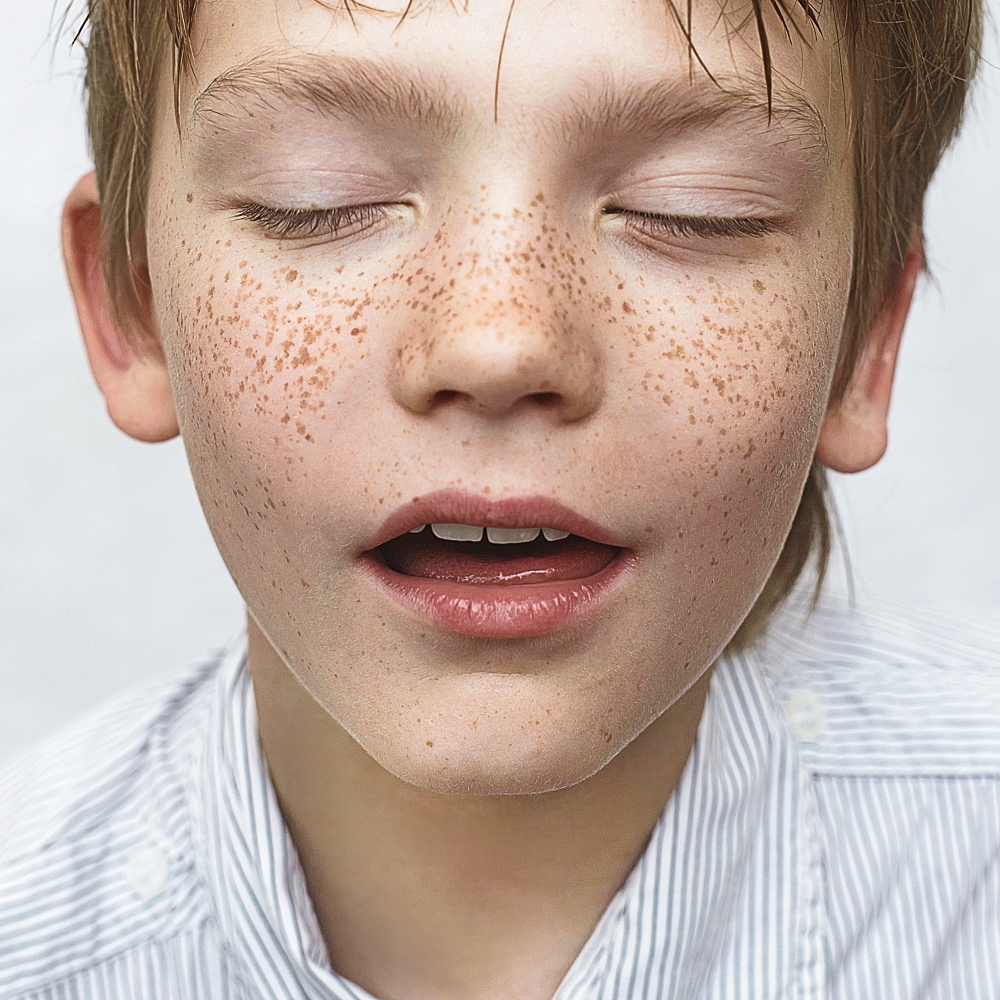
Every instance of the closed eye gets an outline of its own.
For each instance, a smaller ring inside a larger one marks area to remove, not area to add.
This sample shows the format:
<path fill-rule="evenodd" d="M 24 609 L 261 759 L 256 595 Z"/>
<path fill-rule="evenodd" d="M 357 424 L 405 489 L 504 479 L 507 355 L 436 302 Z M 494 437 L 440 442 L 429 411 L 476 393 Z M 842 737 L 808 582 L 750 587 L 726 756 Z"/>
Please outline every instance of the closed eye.
<path fill-rule="evenodd" d="M 664 235 L 680 238 L 688 237 L 715 238 L 764 237 L 779 231 L 779 226 L 770 219 L 750 217 L 685 216 L 613 208 L 605 210 L 605 214 L 623 218 L 629 227 L 641 233 L 655 236 Z"/>
<path fill-rule="evenodd" d="M 366 204 L 329 208 L 296 209 L 247 204 L 233 212 L 235 218 L 248 221 L 269 237 L 287 239 L 306 239 L 312 237 L 329 236 L 340 238 L 357 235 L 389 219 L 391 206 L 386 204 Z"/>
<path fill-rule="evenodd" d="M 306 239 L 319 236 L 342 238 L 358 235 L 390 218 L 391 205 L 375 203 L 328 208 L 297 209 L 247 204 L 234 211 L 234 218 L 247 220 L 268 236 L 281 239 Z M 685 216 L 612 208 L 604 210 L 606 215 L 623 218 L 628 226 L 644 234 L 656 236 L 715 238 L 763 237 L 777 232 L 779 227 L 773 220 L 755 217 Z"/>

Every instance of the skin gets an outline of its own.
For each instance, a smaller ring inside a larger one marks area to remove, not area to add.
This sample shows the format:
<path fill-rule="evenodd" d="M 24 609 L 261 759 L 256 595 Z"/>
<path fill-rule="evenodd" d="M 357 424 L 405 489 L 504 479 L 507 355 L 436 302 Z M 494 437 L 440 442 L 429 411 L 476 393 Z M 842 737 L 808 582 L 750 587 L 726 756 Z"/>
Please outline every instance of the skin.
<path fill-rule="evenodd" d="M 823 39 L 808 48 L 772 29 L 776 99 L 805 97 L 824 119 L 828 151 L 790 128 L 787 117 L 745 116 L 697 126 L 676 121 L 656 136 L 623 133 L 599 120 L 572 141 L 557 138 L 572 105 L 590 99 L 601 85 L 673 80 L 681 102 L 706 85 L 659 6 L 616 0 L 568 5 L 520 0 L 509 25 L 495 107 L 495 73 L 508 7 L 472 0 L 464 13 L 440 3 L 404 20 L 341 12 L 298 0 L 217 0 L 197 13 L 194 78 L 181 80 L 179 134 L 168 80 L 160 96 L 144 248 L 149 301 L 128 332 L 113 321 L 99 265 L 99 197 L 91 174 L 70 194 L 63 223 L 66 259 L 92 368 L 117 426 L 142 441 L 182 434 L 207 519 L 249 610 L 250 660 L 263 747 L 335 969 L 380 998 L 550 998 L 643 849 L 694 743 L 713 665 L 757 598 L 782 548 L 813 457 L 844 473 L 871 467 L 882 456 L 896 355 L 920 260 L 917 243 L 873 328 L 843 405 L 826 409 L 851 276 L 852 177 L 836 51 Z M 571 630 L 527 640 L 480 640 L 448 634 L 402 613 L 361 578 L 353 559 L 389 512 L 410 498 L 450 485 L 491 497 L 549 494 L 619 533 L 640 556 L 635 573 L 603 613 Z M 467 102 L 461 121 L 445 136 L 418 122 L 375 122 L 275 100 L 270 110 L 216 93 L 191 124 L 197 92 L 225 72 L 265 53 L 272 59 L 369 58 L 441 78 Z M 367 230 L 280 240 L 236 213 L 247 201 L 293 208 L 385 201 L 398 205 L 390 219 Z M 725 30 L 713 2 L 695 6 L 698 52 L 720 80 L 764 93 L 754 36 Z M 607 208 L 641 212 L 773 218 L 778 226 L 764 237 L 645 234 Z M 123 335 L 151 329 L 159 350 L 135 351 Z"/>

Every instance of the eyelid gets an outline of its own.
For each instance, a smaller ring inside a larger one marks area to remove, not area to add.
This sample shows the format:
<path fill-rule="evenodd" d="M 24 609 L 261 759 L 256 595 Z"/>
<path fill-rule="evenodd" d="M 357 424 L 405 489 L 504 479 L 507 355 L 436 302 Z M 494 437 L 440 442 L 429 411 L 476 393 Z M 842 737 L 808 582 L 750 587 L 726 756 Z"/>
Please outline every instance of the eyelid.
<path fill-rule="evenodd" d="M 342 228 L 353 228 L 351 235 L 358 235 L 388 219 L 392 206 L 384 203 L 369 203 L 323 208 L 288 208 L 248 203 L 233 211 L 234 218 L 247 220 L 270 238 L 301 240 L 327 232 L 336 240 Z M 610 207 L 604 210 L 604 214 L 625 219 L 627 225 L 645 235 L 666 235 L 681 239 L 690 238 L 735 240 L 741 238 L 759 239 L 780 231 L 779 223 L 767 218 L 748 216 L 681 215 Z"/>
<path fill-rule="evenodd" d="M 328 233 L 337 239 L 341 229 L 352 228 L 350 235 L 357 235 L 389 219 L 392 205 L 381 203 L 370 203 L 322 208 L 289 208 L 251 203 L 246 203 L 235 210 L 232 216 L 249 222 L 270 238 L 294 240 L 302 240 Z"/>
<path fill-rule="evenodd" d="M 605 214 L 624 218 L 627 225 L 646 234 L 662 233 L 681 238 L 697 237 L 707 239 L 717 238 L 736 239 L 743 237 L 757 239 L 779 232 L 782 226 L 776 221 L 765 217 L 748 216 L 683 215 L 614 208 L 607 208 Z"/>

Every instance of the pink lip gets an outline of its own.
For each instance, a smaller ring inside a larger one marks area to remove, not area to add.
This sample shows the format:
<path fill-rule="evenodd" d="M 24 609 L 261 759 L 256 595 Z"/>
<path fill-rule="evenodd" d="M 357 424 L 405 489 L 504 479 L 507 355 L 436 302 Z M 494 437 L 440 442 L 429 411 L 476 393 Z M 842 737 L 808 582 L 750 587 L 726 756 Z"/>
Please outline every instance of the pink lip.
<path fill-rule="evenodd" d="M 566 531 L 599 543 L 626 549 L 628 544 L 608 529 L 557 501 L 543 496 L 505 499 L 496 501 L 455 489 L 443 489 L 418 498 L 401 506 L 388 516 L 363 548 L 370 550 L 416 527 L 428 524 L 469 524 L 487 527 L 548 527 Z"/>
<path fill-rule="evenodd" d="M 483 638 L 528 638 L 564 629 L 587 620 L 608 604 L 638 562 L 638 556 L 613 533 L 551 498 L 535 497 L 492 501 L 456 490 L 441 490 L 400 507 L 385 520 L 358 559 L 359 568 L 381 593 L 419 618 L 450 632 Z M 588 577 L 541 584 L 513 585 L 475 585 L 403 575 L 387 567 L 371 550 L 414 527 L 434 523 L 454 523 L 501 527 L 553 527 L 622 550 L 604 569 Z"/>

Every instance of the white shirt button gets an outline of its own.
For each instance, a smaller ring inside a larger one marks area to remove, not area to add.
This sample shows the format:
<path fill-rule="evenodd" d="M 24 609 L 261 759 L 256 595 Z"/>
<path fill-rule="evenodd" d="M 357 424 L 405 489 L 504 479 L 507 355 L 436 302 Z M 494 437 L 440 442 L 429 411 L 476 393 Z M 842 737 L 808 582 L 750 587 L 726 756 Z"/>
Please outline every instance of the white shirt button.
<path fill-rule="evenodd" d="M 798 689 L 790 693 L 785 702 L 785 708 L 795 733 L 800 739 L 808 741 L 817 741 L 825 734 L 827 727 L 827 714 L 824 705 L 810 690 Z"/>
<path fill-rule="evenodd" d="M 124 871 L 126 880 L 139 898 L 147 900 L 161 892 L 168 881 L 169 871 L 168 860 L 163 850 L 156 845 L 148 844 L 134 849 L 126 863 Z"/>

